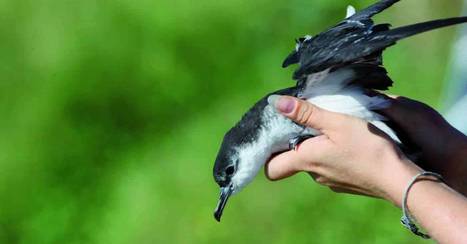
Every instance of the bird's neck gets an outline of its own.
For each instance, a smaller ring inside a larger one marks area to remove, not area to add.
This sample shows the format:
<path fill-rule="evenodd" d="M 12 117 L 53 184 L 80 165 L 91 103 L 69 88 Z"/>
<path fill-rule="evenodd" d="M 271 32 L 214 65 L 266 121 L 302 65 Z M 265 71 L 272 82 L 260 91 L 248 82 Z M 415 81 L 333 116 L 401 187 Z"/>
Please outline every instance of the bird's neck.
<path fill-rule="evenodd" d="M 261 120 L 262 126 L 260 126 L 258 130 L 257 139 L 247 145 L 244 150 L 239 150 L 247 154 L 242 158 L 252 158 L 256 167 L 261 167 L 270 158 L 272 154 L 283 151 L 288 150 L 288 143 L 290 139 L 300 134 L 303 130 L 303 128 L 294 123 L 290 120 L 278 113 L 275 109 L 268 105 L 264 109 Z"/>
<path fill-rule="evenodd" d="M 284 151 L 288 149 L 288 142 L 291 138 L 300 134 L 304 129 L 283 116 L 277 113 L 272 107 L 268 105 L 264 109 L 261 120 L 262 125 L 258 130 L 256 140 L 243 145 L 238 148 L 239 156 L 242 160 L 243 164 L 235 177 L 238 183 L 237 190 L 239 190 L 252 181 L 253 179 L 273 154 Z"/>
<path fill-rule="evenodd" d="M 289 140 L 296 136 L 300 134 L 304 131 L 303 127 L 299 126 L 284 116 L 278 113 L 275 109 L 268 105 L 265 109 L 263 116 L 264 118 L 265 124 L 262 136 L 263 140 L 265 144 L 269 145 L 271 153 L 275 153 L 283 151 L 288 149 L 288 144 Z"/>

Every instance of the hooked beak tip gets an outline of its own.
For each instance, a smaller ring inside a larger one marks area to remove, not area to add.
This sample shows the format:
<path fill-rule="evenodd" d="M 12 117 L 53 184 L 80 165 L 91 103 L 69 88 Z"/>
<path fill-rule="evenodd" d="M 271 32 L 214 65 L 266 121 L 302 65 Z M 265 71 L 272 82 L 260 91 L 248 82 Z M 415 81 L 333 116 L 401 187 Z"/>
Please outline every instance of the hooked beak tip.
<path fill-rule="evenodd" d="M 220 196 L 219 201 L 214 212 L 214 217 L 219 223 L 226 204 L 228 199 L 232 193 L 233 189 L 232 185 L 229 185 L 229 186 L 221 188 L 221 192 Z"/>
<path fill-rule="evenodd" d="M 218 223 L 219 221 L 220 223 L 221 218 L 221 214 L 218 214 L 218 212 L 214 212 L 214 217 Z"/>

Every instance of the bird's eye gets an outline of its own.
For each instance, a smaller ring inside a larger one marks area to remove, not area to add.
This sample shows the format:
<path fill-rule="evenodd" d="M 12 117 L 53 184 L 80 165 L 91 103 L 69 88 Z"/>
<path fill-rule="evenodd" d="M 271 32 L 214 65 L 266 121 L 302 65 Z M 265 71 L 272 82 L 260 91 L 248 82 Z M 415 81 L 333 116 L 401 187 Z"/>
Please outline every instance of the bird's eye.
<path fill-rule="evenodd" d="M 225 171 L 228 176 L 230 176 L 234 173 L 235 169 L 233 165 L 229 166 L 225 169 L 227 170 Z"/>

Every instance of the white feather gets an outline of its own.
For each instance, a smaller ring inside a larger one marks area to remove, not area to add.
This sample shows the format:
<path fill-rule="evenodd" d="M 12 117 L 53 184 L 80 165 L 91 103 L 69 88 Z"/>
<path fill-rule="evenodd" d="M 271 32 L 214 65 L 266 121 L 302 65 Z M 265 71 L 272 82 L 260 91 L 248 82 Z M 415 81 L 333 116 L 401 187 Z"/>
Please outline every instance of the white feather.
<path fill-rule="evenodd" d="M 350 4 L 347 8 L 346 18 L 348 18 L 352 16 L 356 13 L 356 9 L 352 6 Z"/>
<path fill-rule="evenodd" d="M 371 123 L 391 137 L 395 141 L 400 143 L 400 139 L 396 135 L 393 130 L 389 128 L 386 124 L 382 122 L 387 119 L 373 111 L 385 108 L 389 105 L 389 101 L 379 96 L 368 96 L 362 88 L 357 86 L 347 85 L 352 79 L 355 73 L 349 69 L 342 68 L 331 73 L 327 71 L 323 77 L 323 73 L 310 75 L 307 80 L 307 86 L 300 96 L 307 98 L 307 101 L 315 105 L 330 111 L 341 113 L 357 117 L 365 120 Z M 319 75 L 319 79 L 315 78 Z"/>

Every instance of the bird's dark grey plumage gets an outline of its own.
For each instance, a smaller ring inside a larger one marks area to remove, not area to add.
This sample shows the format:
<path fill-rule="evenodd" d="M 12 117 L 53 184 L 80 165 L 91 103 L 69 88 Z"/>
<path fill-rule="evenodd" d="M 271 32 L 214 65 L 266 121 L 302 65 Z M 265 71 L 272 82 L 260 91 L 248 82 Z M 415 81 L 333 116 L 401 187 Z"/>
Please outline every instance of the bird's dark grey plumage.
<path fill-rule="evenodd" d="M 292 57 L 296 52 L 299 59 L 294 58 L 293 62 L 285 60 L 283 66 L 286 67 L 291 64 L 299 62 L 300 66 L 294 73 L 294 79 L 299 79 L 311 73 L 321 71 L 331 67 L 339 66 L 357 62 L 357 63 L 372 61 L 379 57 L 384 49 L 395 44 L 398 41 L 407 37 L 423 32 L 443 27 L 457 24 L 467 22 L 467 17 L 461 17 L 444 19 L 426 22 L 393 29 L 390 29 L 390 24 L 385 24 L 373 25 L 372 16 L 391 6 L 400 0 L 388 0 L 381 1 L 361 11 L 339 23 L 339 24 L 300 44 L 300 49 L 293 52 Z"/>
<path fill-rule="evenodd" d="M 298 39 L 296 49 L 283 61 L 283 68 L 293 64 L 299 64 L 298 68 L 294 73 L 293 77 L 297 82 L 296 86 L 272 93 L 299 97 L 325 109 L 358 117 L 371 123 L 384 132 L 396 142 L 401 143 L 392 129 L 384 122 L 384 118 L 373 111 L 387 106 L 387 101 L 380 97 L 366 94 L 372 90 L 385 90 L 393 84 L 382 64 L 382 52 L 388 47 L 394 45 L 397 41 L 416 34 L 434 29 L 457 24 L 467 22 L 467 17 L 452 18 L 432 21 L 391 29 L 390 24 L 375 24 L 371 18 L 400 0 L 382 0 L 364 9 L 349 16 L 335 26 L 313 37 L 309 36 Z M 271 155 L 289 149 L 288 142 L 318 134 L 319 132 L 299 126 L 276 112 L 267 102 L 268 95 L 255 104 L 225 136 L 216 160 L 213 172 L 215 180 L 221 188 L 221 196 L 214 214 L 215 218 L 219 221 L 226 203 L 230 195 L 239 191 L 251 181 Z"/>

